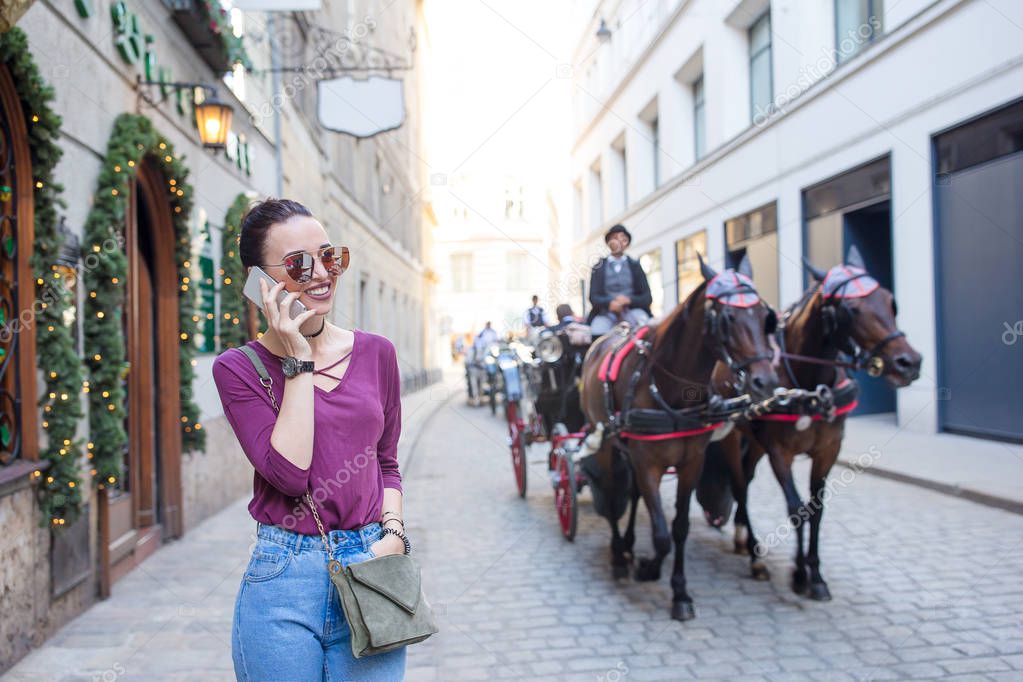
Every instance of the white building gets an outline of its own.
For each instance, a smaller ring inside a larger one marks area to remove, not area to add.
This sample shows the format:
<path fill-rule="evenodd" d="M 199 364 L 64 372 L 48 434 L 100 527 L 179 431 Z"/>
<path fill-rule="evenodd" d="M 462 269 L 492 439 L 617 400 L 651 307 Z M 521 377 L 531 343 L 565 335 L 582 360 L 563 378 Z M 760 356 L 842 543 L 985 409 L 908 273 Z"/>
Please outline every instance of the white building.
<path fill-rule="evenodd" d="M 558 300 L 548 292 L 548 283 L 553 279 L 556 264 L 550 224 L 553 214 L 547 194 L 543 189 L 510 176 L 457 175 L 432 188 L 437 217 L 437 226 L 433 234 L 433 257 L 438 271 L 437 296 L 441 333 L 453 336 L 478 333 L 488 320 L 499 333 L 523 331 L 522 317 L 534 294 L 539 296 L 541 305 L 553 315 Z"/>
<path fill-rule="evenodd" d="M 603 247 L 602 234 L 613 223 L 624 223 L 635 235 L 630 251 L 660 265 L 665 307 L 685 298 L 699 280 L 696 250 L 720 268 L 749 253 L 759 289 L 773 305 L 795 302 L 807 284 L 799 261 L 805 254 L 817 267 L 831 267 L 852 243 L 863 251 L 869 268 L 898 296 L 900 326 L 924 357 L 923 377 L 897 394 L 879 386 L 866 387 L 861 412 L 895 412 L 902 427 L 924 432 L 949 431 L 1017 440 L 1023 437 L 1023 404 L 1006 377 L 1023 377 L 1023 355 L 1013 345 L 1023 334 L 1020 294 L 1023 226 L 1017 199 L 1023 189 L 1023 40 L 1023 4 L 1006 0 L 598 0 L 579 10 L 574 67 L 574 260 L 580 263 Z"/>

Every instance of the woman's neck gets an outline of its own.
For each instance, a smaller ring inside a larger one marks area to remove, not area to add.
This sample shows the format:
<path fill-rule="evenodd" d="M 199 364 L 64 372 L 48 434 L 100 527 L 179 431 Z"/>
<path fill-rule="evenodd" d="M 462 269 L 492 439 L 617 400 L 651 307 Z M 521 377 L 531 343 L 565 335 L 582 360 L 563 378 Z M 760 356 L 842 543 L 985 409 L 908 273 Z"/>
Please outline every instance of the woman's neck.
<path fill-rule="evenodd" d="M 317 315 L 307 320 L 300 329 L 301 333 L 305 335 L 313 355 L 318 356 L 335 342 L 336 327 L 327 322 L 325 316 Z M 268 329 L 263 335 L 262 340 L 264 345 L 270 347 L 276 354 L 281 355 L 284 346 L 277 334 L 272 329 Z M 308 336 L 322 330 L 317 336 Z"/>

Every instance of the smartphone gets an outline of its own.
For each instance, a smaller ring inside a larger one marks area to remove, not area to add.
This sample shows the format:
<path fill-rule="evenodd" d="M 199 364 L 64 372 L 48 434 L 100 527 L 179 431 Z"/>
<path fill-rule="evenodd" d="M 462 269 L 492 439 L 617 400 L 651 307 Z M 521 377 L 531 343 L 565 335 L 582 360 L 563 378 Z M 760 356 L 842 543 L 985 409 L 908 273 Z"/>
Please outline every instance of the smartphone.
<path fill-rule="evenodd" d="M 259 284 L 260 280 L 266 281 L 268 289 L 279 283 L 258 266 L 252 266 L 243 290 L 243 294 L 251 300 L 262 310 L 264 306 L 261 289 Z M 291 305 L 290 314 L 292 319 L 308 309 L 300 300 L 296 299 Z M 285 289 L 280 292 L 277 299 L 278 304 L 286 297 L 289 292 Z"/>

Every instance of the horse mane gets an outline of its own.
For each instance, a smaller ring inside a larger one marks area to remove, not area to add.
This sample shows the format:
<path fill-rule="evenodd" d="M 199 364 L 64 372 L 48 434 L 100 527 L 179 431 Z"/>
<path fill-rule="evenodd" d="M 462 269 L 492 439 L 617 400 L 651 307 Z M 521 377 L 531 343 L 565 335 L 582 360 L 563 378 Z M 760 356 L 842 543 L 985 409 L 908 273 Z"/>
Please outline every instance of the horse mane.
<path fill-rule="evenodd" d="M 675 357 L 677 344 L 680 340 L 685 328 L 691 317 L 694 302 L 702 297 L 709 281 L 705 280 L 658 325 L 651 353 L 651 366 L 660 366 L 664 360 L 669 364 L 671 359 Z"/>
<path fill-rule="evenodd" d="M 812 282 L 810 286 L 805 290 L 800 299 L 790 305 L 785 311 L 780 322 L 794 319 L 800 315 L 807 306 L 811 304 L 820 289 L 820 282 Z"/>

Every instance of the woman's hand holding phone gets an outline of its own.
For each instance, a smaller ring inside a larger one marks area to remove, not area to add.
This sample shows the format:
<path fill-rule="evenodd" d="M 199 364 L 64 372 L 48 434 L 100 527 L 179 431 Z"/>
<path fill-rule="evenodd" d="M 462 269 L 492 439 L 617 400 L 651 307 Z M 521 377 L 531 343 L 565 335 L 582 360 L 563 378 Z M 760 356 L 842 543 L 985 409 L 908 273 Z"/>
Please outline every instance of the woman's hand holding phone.
<path fill-rule="evenodd" d="M 311 348 L 308 341 L 300 330 L 301 325 L 310 317 L 315 314 L 314 310 L 307 310 L 301 313 L 294 318 L 289 317 L 292 304 L 299 296 L 301 292 L 290 292 L 277 304 L 276 299 L 284 287 L 284 282 L 278 282 L 272 287 L 268 287 L 267 281 L 260 279 L 260 289 L 262 294 L 264 312 L 268 320 L 269 327 L 274 330 L 284 347 L 287 354 L 302 360 L 313 360 Z"/>

